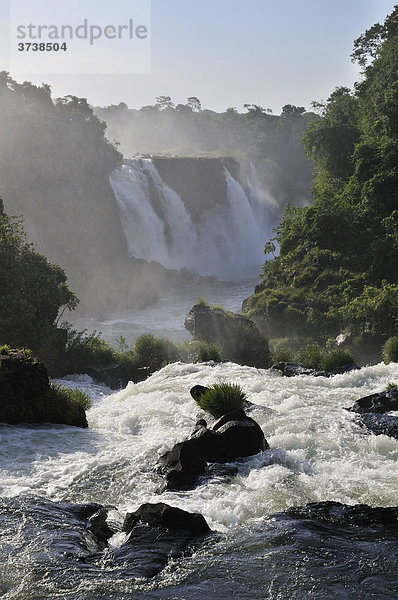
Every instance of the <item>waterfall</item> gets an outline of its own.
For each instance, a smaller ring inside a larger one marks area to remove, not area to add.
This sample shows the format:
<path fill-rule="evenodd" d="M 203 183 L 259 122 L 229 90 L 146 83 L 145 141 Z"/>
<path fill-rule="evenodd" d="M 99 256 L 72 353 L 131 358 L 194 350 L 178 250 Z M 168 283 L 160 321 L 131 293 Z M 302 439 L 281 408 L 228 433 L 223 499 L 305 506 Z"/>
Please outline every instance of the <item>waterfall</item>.
<path fill-rule="evenodd" d="M 202 275 L 213 275 L 224 280 L 243 280 L 257 275 L 264 258 L 263 251 L 264 245 L 270 234 L 270 211 L 255 172 L 251 170 L 247 190 L 224 168 L 226 187 L 226 196 L 210 209 L 204 210 L 199 221 L 195 221 L 181 197 L 163 181 L 152 159 L 135 159 L 128 161 L 111 175 L 110 182 L 117 201 L 123 231 L 126 238 L 130 255 L 150 261 L 156 261 L 170 269 L 186 268 Z"/>

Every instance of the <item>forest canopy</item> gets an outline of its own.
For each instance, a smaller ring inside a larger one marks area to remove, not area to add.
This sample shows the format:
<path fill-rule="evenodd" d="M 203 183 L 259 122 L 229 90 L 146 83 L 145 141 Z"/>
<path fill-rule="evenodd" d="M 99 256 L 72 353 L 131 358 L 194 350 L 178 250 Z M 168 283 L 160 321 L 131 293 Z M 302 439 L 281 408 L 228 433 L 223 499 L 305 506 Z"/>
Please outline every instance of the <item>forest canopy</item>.
<path fill-rule="evenodd" d="M 345 330 L 353 335 L 379 341 L 398 332 L 398 39 L 398 6 L 382 25 L 377 24 L 356 40 L 352 57 L 362 65 L 362 77 L 353 90 L 343 87 L 337 87 L 324 104 L 316 103 L 321 114 L 307 125 L 304 136 L 306 150 L 316 164 L 313 190 L 314 205 L 302 208 L 288 206 L 276 231 L 275 241 L 280 247 L 280 255 L 265 263 L 262 279 L 254 295 L 246 301 L 245 308 L 272 337 L 290 337 L 305 336 L 323 342 Z M 272 242 L 266 245 L 266 253 L 270 252 L 274 246 Z"/>

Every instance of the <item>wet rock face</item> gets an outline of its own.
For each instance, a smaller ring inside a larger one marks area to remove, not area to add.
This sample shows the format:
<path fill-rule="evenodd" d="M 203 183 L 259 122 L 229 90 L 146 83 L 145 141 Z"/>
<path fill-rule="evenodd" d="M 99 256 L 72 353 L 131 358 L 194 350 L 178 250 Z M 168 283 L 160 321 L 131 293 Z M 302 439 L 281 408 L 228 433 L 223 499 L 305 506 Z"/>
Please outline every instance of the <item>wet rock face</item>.
<path fill-rule="evenodd" d="M 224 415 L 209 429 L 205 420 L 198 421 L 194 431 L 188 439 L 176 444 L 173 448 L 159 459 L 159 472 L 164 475 L 164 482 L 159 491 L 169 489 L 190 489 L 196 485 L 199 477 L 205 474 L 207 469 L 207 463 L 227 463 L 243 457 L 251 456 L 269 448 L 261 428 L 255 420 L 247 416 L 243 408 Z M 202 386 L 195 386 L 191 390 L 191 394 L 194 398 L 200 396 L 206 388 Z M 232 470 L 231 475 L 236 474 L 236 469 Z"/>
<path fill-rule="evenodd" d="M 189 312 L 184 323 L 186 329 L 190 332 L 194 339 L 217 345 L 222 349 L 223 358 L 242 364 L 259 368 L 266 368 L 270 366 L 270 358 L 268 340 L 262 335 L 253 321 L 247 317 L 227 311 L 217 307 L 211 307 L 205 304 L 195 304 Z"/>
<path fill-rule="evenodd" d="M 362 414 L 367 413 L 376 413 L 381 414 L 390 411 L 394 411 L 398 410 L 398 388 L 393 388 L 393 389 L 374 394 L 358 399 L 350 409 L 350 411 Z"/>
<path fill-rule="evenodd" d="M 7 350 L 0 354 L 0 422 L 14 425 L 22 423 L 50 423 L 63 424 L 81 427 L 88 427 L 85 411 L 82 407 L 76 406 L 73 413 L 65 410 L 49 397 L 50 385 L 47 369 L 43 363 L 26 355 L 23 351 L 15 350 Z"/>
<path fill-rule="evenodd" d="M 365 504 L 347 505 L 331 501 L 310 503 L 305 506 L 293 507 L 284 512 L 285 515 L 299 519 L 310 519 L 314 522 L 325 523 L 339 527 L 353 526 L 364 527 L 373 527 L 379 530 L 383 528 L 387 528 L 393 533 L 398 534 L 398 507 L 371 507 Z"/>
<path fill-rule="evenodd" d="M 394 388 L 390 390 L 373 394 L 359 399 L 348 410 L 359 414 L 361 423 L 376 435 L 386 435 L 398 439 L 398 417 L 387 413 L 391 411 L 398 411 L 398 388 Z"/>
<path fill-rule="evenodd" d="M 142 505 L 133 513 L 128 513 L 125 518 L 123 526 L 123 530 L 129 534 L 137 523 L 142 522 L 154 527 L 161 527 L 175 531 L 181 531 L 190 533 L 193 535 L 199 535 L 208 533 L 210 529 L 206 521 L 202 515 L 198 513 L 191 513 L 175 507 L 172 507 L 164 503 L 157 503 L 155 504 L 147 503 Z"/>
<path fill-rule="evenodd" d="M 40 422 L 42 420 L 45 404 L 43 400 L 49 389 L 49 378 L 46 368 L 43 363 L 36 361 L 17 350 L 11 350 L 0 355 L 0 421 L 11 424 Z"/>
<path fill-rule="evenodd" d="M 117 531 L 111 528 L 107 521 L 108 510 L 117 510 L 113 507 L 105 507 L 95 503 L 85 504 L 59 503 L 41 498 L 24 496 L 20 498 L 0 499 L 0 525 L 8 540 L 15 539 L 17 551 L 23 554 L 23 560 L 28 570 L 47 569 L 51 576 L 62 585 L 66 579 L 74 580 L 80 574 L 85 574 L 92 570 L 93 576 L 98 576 L 98 562 L 105 559 L 110 571 L 115 573 L 115 577 L 138 578 L 155 576 L 162 570 L 171 558 L 177 558 L 191 546 L 200 543 L 210 530 L 203 516 L 197 513 L 190 513 L 162 503 L 152 505 L 144 504 L 136 511 L 126 516 L 123 527 L 128 535 L 127 542 L 109 552 L 107 541 Z M 22 549 L 18 540 L 21 536 L 25 542 Z"/>

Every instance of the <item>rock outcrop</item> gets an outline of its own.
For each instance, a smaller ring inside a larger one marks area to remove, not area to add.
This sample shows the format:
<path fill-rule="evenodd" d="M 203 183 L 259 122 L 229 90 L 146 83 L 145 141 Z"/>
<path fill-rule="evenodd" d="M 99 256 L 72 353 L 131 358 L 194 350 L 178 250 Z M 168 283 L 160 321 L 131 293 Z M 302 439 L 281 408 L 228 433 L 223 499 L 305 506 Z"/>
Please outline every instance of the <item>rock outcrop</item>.
<path fill-rule="evenodd" d="M 88 427 L 85 411 L 81 406 L 68 406 L 58 405 L 51 391 L 47 369 L 43 363 L 30 357 L 25 351 L 5 349 L 0 354 L 0 422 L 14 425 L 24 423 L 52 423 L 70 425 L 80 427 Z"/>
<path fill-rule="evenodd" d="M 270 367 L 270 357 L 267 339 L 260 333 L 253 321 L 244 316 L 227 311 L 220 307 L 212 307 L 204 303 L 200 303 L 193 306 L 185 320 L 185 328 L 190 332 L 194 339 L 217 345 L 221 348 L 223 357 L 237 363 L 260 368 Z"/>
<path fill-rule="evenodd" d="M 196 485 L 199 477 L 205 474 L 208 463 L 228 463 L 240 458 L 251 456 L 269 448 L 261 428 L 255 420 L 247 416 L 243 408 L 224 415 L 209 429 L 204 418 L 198 421 L 194 430 L 190 437 L 182 442 L 177 443 L 173 448 L 159 459 L 159 472 L 164 475 L 164 483 L 160 490 L 173 489 L 190 489 Z M 190 392 L 195 398 L 195 387 Z M 236 469 L 232 467 L 231 475 L 236 473 Z"/>
<path fill-rule="evenodd" d="M 190 547 L 200 543 L 210 530 L 204 517 L 198 513 L 192 513 L 164 504 L 143 504 L 135 513 L 127 514 L 123 524 L 123 517 L 115 507 L 108 507 L 93 503 L 86 504 L 60 503 L 37 497 L 23 496 L 12 498 L 0 498 L 0 520 L 3 532 L 7 531 L 13 541 L 22 535 L 24 540 L 23 549 L 18 545 L 18 554 L 27 564 L 28 570 L 47 569 L 51 574 L 51 580 L 64 590 L 65 576 L 73 580 L 90 571 L 98 578 L 98 561 L 102 560 L 108 579 L 114 575 L 116 583 L 120 577 L 126 580 L 148 578 L 155 576 L 163 569 L 171 558 L 177 558 L 186 553 Z M 122 533 L 123 529 L 128 535 L 127 539 L 121 546 L 108 549 L 108 540 L 116 533 Z M 115 514 L 112 522 L 111 511 Z"/>
<path fill-rule="evenodd" d="M 398 388 L 392 388 L 392 389 L 377 393 L 358 399 L 353 406 L 346 410 L 360 414 L 360 422 L 375 435 L 386 435 L 398 439 L 398 417 L 394 415 L 386 414 L 387 413 L 398 410 Z"/>

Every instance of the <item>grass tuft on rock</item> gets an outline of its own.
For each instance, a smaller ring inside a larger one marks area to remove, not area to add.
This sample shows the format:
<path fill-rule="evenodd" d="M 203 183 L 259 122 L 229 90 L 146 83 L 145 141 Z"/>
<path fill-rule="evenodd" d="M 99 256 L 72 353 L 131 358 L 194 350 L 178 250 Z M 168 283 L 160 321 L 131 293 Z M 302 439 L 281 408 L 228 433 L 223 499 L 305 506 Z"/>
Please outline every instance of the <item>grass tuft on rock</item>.
<path fill-rule="evenodd" d="M 91 399 L 82 389 L 73 389 L 67 388 L 55 383 L 51 383 L 46 398 L 46 410 L 50 418 L 49 421 L 75 425 L 82 423 L 85 419 L 85 411 L 91 407 Z"/>
<path fill-rule="evenodd" d="M 201 409 L 210 414 L 217 419 L 227 413 L 241 409 L 244 407 L 246 400 L 246 395 L 242 390 L 240 386 L 236 384 L 226 383 L 219 383 L 212 386 L 201 395 L 197 401 L 197 403 Z"/>

